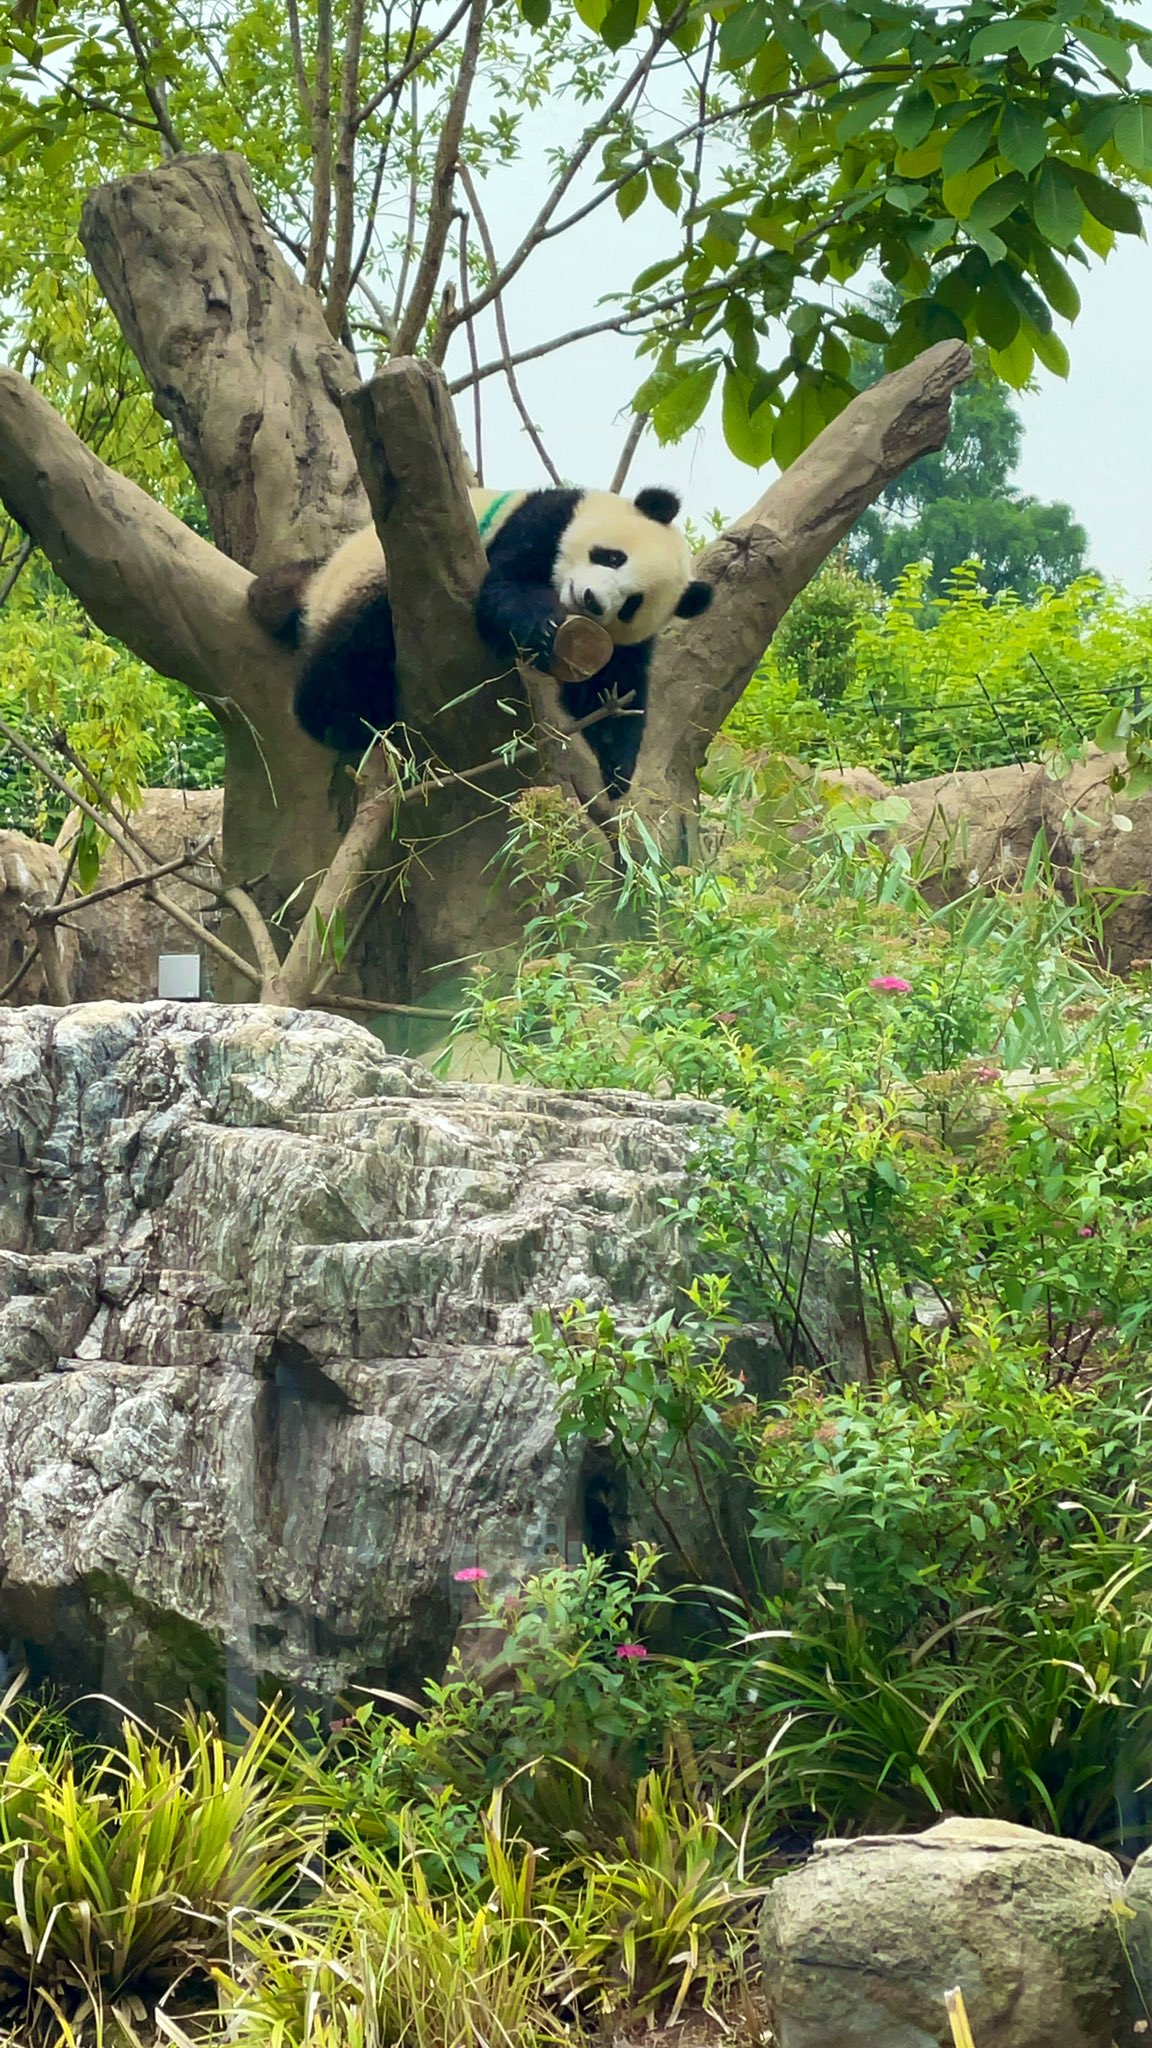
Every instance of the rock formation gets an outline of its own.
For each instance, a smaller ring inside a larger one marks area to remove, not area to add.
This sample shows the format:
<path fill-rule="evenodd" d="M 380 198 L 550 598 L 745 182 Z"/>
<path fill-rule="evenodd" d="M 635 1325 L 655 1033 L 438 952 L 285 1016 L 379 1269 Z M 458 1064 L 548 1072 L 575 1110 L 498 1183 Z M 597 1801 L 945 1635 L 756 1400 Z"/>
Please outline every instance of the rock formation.
<path fill-rule="evenodd" d="M 636 1323 L 671 1304 L 685 1261 L 665 1200 L 682 1187 L 686 1154 L 710 1111 L 701 1104 L 438 1083 L 424 1068 L 387 1055 L 368 1031 L 328 1016 L 245 1006 L 104 1004 L 0 1011 L 0 1635 L 26 1645 L 33 1673 L 148 1705 L 185 1695 L 234 1704 L 259 1678 L 327 1700 L 356 1678 L 405 1690 L 443 1663 L 461 1615 L 454 1570 L 481 1561 L 497 1579 L 582 1540 L 582 1480 L 556 1446 L 549 1381 L 529 1350 L 534 1309 L 609 1300 Z"/>

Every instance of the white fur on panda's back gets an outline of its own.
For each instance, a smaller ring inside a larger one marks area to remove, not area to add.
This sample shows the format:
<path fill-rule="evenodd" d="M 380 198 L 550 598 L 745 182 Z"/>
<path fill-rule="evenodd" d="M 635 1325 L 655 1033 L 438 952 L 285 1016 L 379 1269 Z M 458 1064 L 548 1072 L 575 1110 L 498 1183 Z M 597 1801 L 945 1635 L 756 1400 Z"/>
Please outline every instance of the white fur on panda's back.
<path fill-rule="evenodd" d="M 364 527 L 346 539 L 309 580 L 300 609 L 305 636 L 312 639 L 345 612 L 372 600 L 386 590 L 387 581 L 384 555 L 374 526 Z M 469 492 L 470 503 L 479 524 L 494 505 L 498 508 L 485 531 L 485 541 L 490 540 L 527 494 L 523 491 L 504 494 L 474 486 Z"/>

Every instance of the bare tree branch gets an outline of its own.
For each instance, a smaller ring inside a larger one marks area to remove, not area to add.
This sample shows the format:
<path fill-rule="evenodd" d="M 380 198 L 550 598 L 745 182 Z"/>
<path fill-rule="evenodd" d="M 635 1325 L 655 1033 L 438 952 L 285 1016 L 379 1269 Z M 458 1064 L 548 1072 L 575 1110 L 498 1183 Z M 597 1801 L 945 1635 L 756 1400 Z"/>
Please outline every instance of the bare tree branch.
<path fill-rule="evenodd" d="M 327 260 L 332 192 L 332 104 L 333 0 L 316 0 L 316 52 L 310 137 L 312 161 L 312 208 L 305 283 L 311 291 L 319 293 Z"/>
<path fill-rule="evenodd" d="M 711 740 L 747 684 L 790 603 L 861 514 L 891 480 L 922 455 L 943 446 L 948 433 L 952 392 L 971 374 L 971 354 L 963 343 L 943 342 L 860 394 L 767 490 L 755 506 L 704 551 L 696 571 L 717 587 L 719 603 L 697 619 L 673 624 L 661 637 L 654 661 L 645 735 L 633 785 L 633 802 L 651 818 L 677 809 L 684 824 L 695 814 L 695 776 Z"/>
<path fill-rule="evenodd" d="M 617 493 L 622 491 L 633 459 L 648 423 L 648 415 L 642 411 L 634 414 L 609 486 L 610 491 Z"/>
<path fill-rule="evenodd" d="M 452 35 L 469 12 L 473 0 L 462 0 L 442 28 L 416 49 L 411 49 L 399 71 L 389 78 L 359 111 L 356 125 L 363 126 L 377 111 L 387 98 L 396 101 L 405 84 Z M 409 42 L 414 45 L 418 25 L 419 9 L 417 7 Z"/>
<path fill-rule="evenodd" d="M 290 663 L 285 653 L 257 629 L 246 610 L 247 573 L 200 538 L 125 477 L 100 462 L 26 379 L 0 366 L 0 497 L 13 518 L 29 533 L 94 621 L 162 674 L 178 680 L 211 704 L 218 704 L 223 676 L 229 678 L 237 703 L 262 701 L 269 689 L 287 696 Z"/>
<path fill-rule="evenodd" d="M 549 225 L 561 201 L 599 141 L 603 139 L 635 94 L 642 88 L 660 51 L 683 21 L 683 9 L 678 9 L 673 17 L 653 32 L 650 44 L 601 116 L 583 135 L 575 147 L 561 175 L 509 260 L 467 306 L 459 308 L 453 325 L 459 325 L 465 318 L 473 318 L 503 292 L 536 248 L 549 234 Z"/>
<path fill-rule="evenodd" d="M 451 225 L 455 181 L 468 106 L 479 59 L 488 0 L 471 0 L 468 23 L 457 77 L 437 147 L 432 176 L 423 252 L 407 306 L 402 313 L 396 341 L 396 355 L 409 355 L 418 344 L 433 300 Z"/>
<path fill-rule="evenodd" d="M 468 321 L 465 331 L 470 360 L 474 374 L 473 393 L 474 465 L 477 483 L 483 485 L 483 410 L 478 378 L 479 360 L 474 322 Z M 468 297 L 468 216 L 462 212 L 459 217 L 460 238 L 459 255 L 461 302 Z"/>
<path fill-rule="evenodd" d="M 503 295 L 497 294 L 493 303 L 498 338 L 503 354 L 503 365 L 510 395 L 527 434 L 547 474 L 557 487 L 562 486 L 563 480 L 547 451 L 538 428 L 525 403 L 510 359 L 511 351 L 504 310 Z M 494 245 L 475 185 L 467 165 L 461 161 L 459 175 L 471 206 L 490 273 L 495 273 L 497 265 Z M 474 322 L 467 322 L 469 337 L 474 335 Z"/>
<path fill-rule="evenodd" d="M 287 0 L 287 8 L 294 73 L 299 103 L 305 122 L 311 127 L 314 110 L 312 95 L 308 80 L 300 25 L 299 0 Z"/>
<path fill-rule="evenodd" d="M 151 60 L 128 0 L 118 0 L 118 12 L 132 49 L 141 83 L 153 113 L 158 131 L 170 155 L 175 156 L 180 153 L 182 145 L 171 120 L 167 102 L 167 95 L 162 83 L 153 78 Z"/>
<path fill-rule="evenodd" d="M 341 333 L 351 287 L 355 222 L 355 166 L 360 69 L 366 0 L 349 0 L 342 67 L 334 172 L 335 224 L 327 312 L 328 327 L 333 334 Z"/>

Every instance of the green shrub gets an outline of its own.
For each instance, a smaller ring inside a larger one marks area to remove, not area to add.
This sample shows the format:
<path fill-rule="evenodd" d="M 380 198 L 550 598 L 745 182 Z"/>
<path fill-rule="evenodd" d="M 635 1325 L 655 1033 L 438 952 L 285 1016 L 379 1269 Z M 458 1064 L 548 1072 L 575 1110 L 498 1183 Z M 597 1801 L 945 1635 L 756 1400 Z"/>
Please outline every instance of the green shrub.
<path fill-rule="evenodd" d="M 67 2038 L 68 2016 L 86 2008 L 98 2020 L 133 1996 L 154 2000 L 188 1976 L 205 1973 L 230 1952 L 232 1914 L 269 1899 L 300 1847 L 288 1825 L 286 1807 L 260 1781 L 280 1726 L 270 1716 L 233 1761 L 212 1725 L 187 1719 L 175 1740 L 164 1741 L 125 1722 L 122 1745 L 80 1763 L 57 1741 L 40 1741 L 38 1723 L 13 1719 L 6 1701 L 3 1728 L 6 1753 L 0 1766 L 0 1991 L 13 2013 L 29 2017 L 36 2033 Z"/>
<path fill-rule="evenodd" d="M 952 573 L 944 597 L 930 597 L 928 565 L 910 564 L 888 600 L 877 600 L 858 579 L 850 596 L 850 571 L 824 571 L 793 606 L 757 673 L 725 729 L 742 746 L 780 751 L 831 764 L 865 764 L 892 781 L 1035 758 L 1045 749 L 1071 748 L 1093 733 L 1106 715 L 1152 679 L 1152 604 L 1131 602 L 1087 576 L 1024 606 L 1008 591 L 988 600 L 972 563 Z"/>

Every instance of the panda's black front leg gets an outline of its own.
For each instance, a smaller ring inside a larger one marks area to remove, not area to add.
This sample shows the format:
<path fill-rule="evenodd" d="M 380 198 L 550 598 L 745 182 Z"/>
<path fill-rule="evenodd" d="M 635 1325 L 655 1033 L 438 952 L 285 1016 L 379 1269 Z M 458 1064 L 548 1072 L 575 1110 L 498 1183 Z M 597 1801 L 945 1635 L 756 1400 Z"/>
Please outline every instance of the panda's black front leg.
<path fill-rule="evenodd" d="M 536 585 L 513 579 L 491 568 L 481 587 L 475 607 L 476 626 L 484 642 L 504 660 L 527 659 L 530 663 L 546 670 L 551 659 L 556 633 L 564 616 L 551 585 Z"/>

